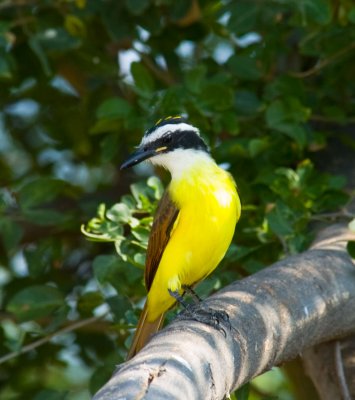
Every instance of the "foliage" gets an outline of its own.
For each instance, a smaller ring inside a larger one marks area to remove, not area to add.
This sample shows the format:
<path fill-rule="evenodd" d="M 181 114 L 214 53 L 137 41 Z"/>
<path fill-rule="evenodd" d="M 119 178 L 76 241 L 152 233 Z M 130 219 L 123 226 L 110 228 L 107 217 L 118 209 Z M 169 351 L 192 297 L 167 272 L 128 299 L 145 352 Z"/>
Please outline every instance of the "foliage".
<path fill-rule="evenodd" d="M 184 113 L 201 131 L 208 142 L 217 161 L 226 165 L 237 180 L 244 211 L 233 244 L 219 269 L 198 288 L 203 295 L 240 277 L 256 271 L 288 253 L 300 252 L 310 244 L 312 222 L 336 215 L 351 217 L 344 211 L 349 197 L 344 191 L 345 179 L 332 173 L 330 156 L 340 144 L 353 152 L 354 96 L 355 8 L 351 1 L 309 0 L 286 1 L 146 0 L 125 1 L 67 0 L 51 1 L 27 0 L 0 2 L 0 167 L 1 173 L 0 220 L 1 352 L 1 399 L 86 399 L 99 388 L 125 356 L 131 328 L 135 325 L 144 293 L 142 269 L 151 216 L 162 190 L 158 179 L 145 180 L 152 171 L 142 168 L 121 174 L 117 166 L 140 140 L 143 131 L 162 116 Z M 87 241 L 80 232 L 81 223 L 92 239 L 104 239 L 117 245 Z M 261 399 L 251 384 L 240 396 Z"/>

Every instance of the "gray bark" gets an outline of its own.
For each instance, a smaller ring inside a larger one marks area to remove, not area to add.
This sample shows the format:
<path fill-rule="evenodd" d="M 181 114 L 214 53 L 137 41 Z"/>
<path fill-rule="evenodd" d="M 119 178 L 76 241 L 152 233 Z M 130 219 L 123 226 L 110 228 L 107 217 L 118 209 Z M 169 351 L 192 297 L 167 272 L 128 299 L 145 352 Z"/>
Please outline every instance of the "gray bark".
<path fill-rule="evenodd" d="M 95 395 L 94 400 L 143 399 L 165 400 L 170 399 L 221 399 L 254 377 L 294 357 L 315 345 L 355 333 L 355 274 L 354 261 L 348 255 L 345 248 L 347 240 L 355 238 L 345 227 L 333 226 L 327 230 L 309 250 L 299 255 L 286 258 L 248 278 L 235 282 L 204 301 L 203 306 L 227 311 L 232 328 L 224 335 L 222 331 L 197 322 L 176 320 L 152 338 L 149 344 L 130 361 L 121 365 L 109 382 Z"/>

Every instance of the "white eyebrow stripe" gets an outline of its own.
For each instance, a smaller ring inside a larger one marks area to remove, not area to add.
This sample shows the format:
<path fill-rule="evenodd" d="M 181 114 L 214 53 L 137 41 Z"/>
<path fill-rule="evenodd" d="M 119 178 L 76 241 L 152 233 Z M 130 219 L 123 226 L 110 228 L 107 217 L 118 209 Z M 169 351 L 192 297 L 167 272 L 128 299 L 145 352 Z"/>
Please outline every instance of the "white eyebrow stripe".
<path fill-rule="evenodd" d="M 141 142 L 141 145 L 145 145 L 153 142 L 160 138 L 165 134 L 170 131 L 170 132 L 174 133 L 174 131 L 193 131 L 197 134 L 200 135 L 199 130 L 195 127 L 186 123 L 179 123 L 177 124 L 167 124 L 160 127 L 147 136 L 144 136 Z"/>

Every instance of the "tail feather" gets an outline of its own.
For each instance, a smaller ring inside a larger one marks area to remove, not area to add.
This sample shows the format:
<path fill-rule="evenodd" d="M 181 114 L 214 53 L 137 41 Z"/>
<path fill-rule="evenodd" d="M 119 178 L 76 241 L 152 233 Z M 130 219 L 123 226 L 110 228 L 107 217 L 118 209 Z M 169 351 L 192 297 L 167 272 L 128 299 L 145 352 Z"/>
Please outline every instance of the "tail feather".
<path fill-rule="evenodd" d="M 152 321 L 148 321 L 147 318 L 148 311 L 147 306 L 147 302 L 146 302 L 143 310 L 139 319 L 136 331 L 129 351 L 127 356 L 127 360 L 128 360 L 135 356 L 146 344 L 150 339 L 152 335 L 158 331 L 161 327 L 163 323 L 164 319 L 164 314 L 161 314 L 156 320 Z"/>

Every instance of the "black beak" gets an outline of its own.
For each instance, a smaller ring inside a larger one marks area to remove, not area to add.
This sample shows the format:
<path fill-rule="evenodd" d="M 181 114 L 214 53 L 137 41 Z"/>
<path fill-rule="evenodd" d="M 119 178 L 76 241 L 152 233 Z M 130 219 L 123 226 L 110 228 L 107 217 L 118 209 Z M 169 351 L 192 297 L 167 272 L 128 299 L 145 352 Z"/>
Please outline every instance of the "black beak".
<path fill-rule="evenodd" d="M 128 159 L 121 165 L 120 170 L 125 169 L 133 166 L 155 155 L 156 155 L 156 151 L 152 149 L 143 150 L 145 149 L 138 148 L 137 151 L 130 155 Z"/>

